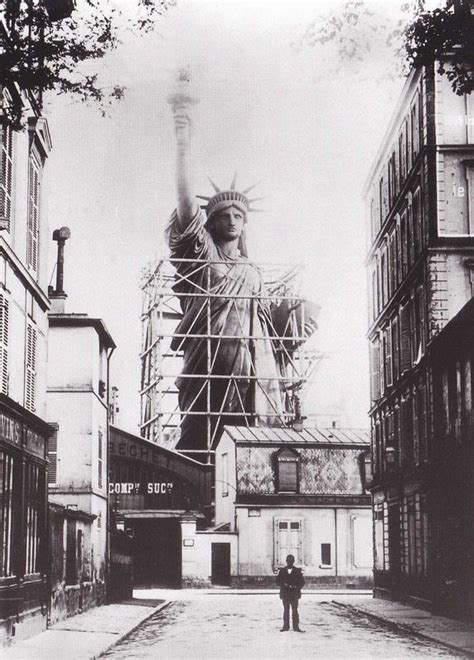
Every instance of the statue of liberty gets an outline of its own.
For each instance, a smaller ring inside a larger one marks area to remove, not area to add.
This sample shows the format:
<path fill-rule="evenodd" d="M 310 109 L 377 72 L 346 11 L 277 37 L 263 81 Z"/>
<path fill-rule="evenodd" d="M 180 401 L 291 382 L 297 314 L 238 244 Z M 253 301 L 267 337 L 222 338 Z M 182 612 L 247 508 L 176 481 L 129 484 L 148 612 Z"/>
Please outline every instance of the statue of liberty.
<path fill-rule="evenodd" d="M 177 274 L 176 292 L 181 294 L 180 300 L 183 317 L 176 330 L 171 349 L 183 351 L 183 370 L 177 381 L 179 406 L 182 412 L 180 438 L 176 447 L 180 450 L 206 450 L 215 447 L 225 424 L 279 426 L 284 425 L 284 394 L 281 390 L 279 365 L 270 308 L 260 271 L 248 260 L 245 239 L 245 229 L 252 202 L 247 196 L 249 190 L 237 191 L 235 178 L 227 189 L 222 190 L 212 183 L 216 194 L 203 198 L 208 203 L 201 209 L 191 185 L 191 152 L 192 132 L 190 109 L 193 101 L 185 90 L 169 99 L 173 109 L 176 143 L 176 176 L 177 206 L 171 217 L 167 232 L 167 238 Z"/>

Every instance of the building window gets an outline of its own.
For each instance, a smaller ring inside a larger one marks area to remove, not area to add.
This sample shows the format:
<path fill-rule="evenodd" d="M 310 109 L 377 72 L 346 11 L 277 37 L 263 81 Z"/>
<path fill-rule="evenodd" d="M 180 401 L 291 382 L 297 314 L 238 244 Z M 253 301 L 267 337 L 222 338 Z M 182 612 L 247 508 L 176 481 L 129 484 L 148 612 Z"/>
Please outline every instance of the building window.
<path fill-rule="evenodd" d="M 48 468 L 48 484 L 52 485 L 57 483 L 57 438 L 58 426 L 50 424 L 55 428 L 55 433 L 48 440 L 48 459 L 49 463 Z"/>
<path fill-rule="evenodd" d="M 103 484 L 103 433 L 99 428 L 98 435 L 98 488 L 102 488 Z"/>
<path fill-rule="evenodd" d="M 282 449 L 277 452 L 277 491 L 282 492 L 298 492 L 298 476 L 299 456 L 295 450 L 291 449 Z"/>
<path fill-rule="evenodd" d="M 26 363 L 25 394 L 25 407 L 32 412 L 35 412 L 36 386 L 36 360 L 37 338 L 37 333 L 35 327 L 29 323 L 27 327 Z"/>
<path fill-rule="evenodd" d="M 4 394 L 8 395 L 9 387 L 8 347 L 9 341 L 9 302 L 4 294 L 0 294 L 0 380 L 0 391 Z"/>
<path fill-rule="evenodd" d="M 4 123 L 0 125 L 1 154 L 0 171 L 0 229 L 5 229 L 10 232 L 12 219 L 13 166 L 14 132 L 8 124 Z"/>
<path fill-rule="evenodd" d="M 26 469 L 25 500 L 26 536 L 26 546 L 25 550 L 26 554 L 25 571 L 26 575 L 40 572 L 39 563 L 39 554 L 40 530 L 42 525 L 43 505 L 42 495 L 43 491 L 41 484 L 39 467 L 34 464 L 27 464 Z"/>
<path fill-rule="evenodd" d="M 419 152 L 420 148 L 420 128 L 419 105 L 419 96 L 418 91 L 414 98 L 411 110 L 411 141 L 413 161 L 415 160 Z"/>
<path fill-rule="evenodd" d="M 29 160 L 28 189 L 28 204 L 27 227 L 27 267 L 36 275 L 38 271 L 39 243 L 39 227 L 40 215 L 39 211 L 40 205 L 40 182 L 41 168 L 39 160 L 33 152 Z"/>
<path fill-rule="evenodd" d="M 331 567 L 332 565 L 331 552 L 331 544 L 329 543 L 322 543 L 321 546 L 321 567 Z"/>
<path fill-rule="evenodd" d="M 228 486 L 228 453 L 223 453 L 221 457 L 222 459 L 222 480 L 221 487 L 222 485 L 221 494 L 223 497 L 227 497 L 229 493 Z"/>
<path fill-rule="evenodd" d="M 376 504 L 374 507 L 374 551 L 375 555 L 374 560 L 374 564 L 375 570 L 384 570 L 384 512 L 382 504 Z"/>
<path fill-rule="evenodd" d="M 412 365 L 411 346 L 410 310 L 410 302 L 408 302 L 400 309 L 400 372 L 401 374 L 410 369 Z"/>
<path fill-rule="evenodd" d="M 392 335 L 390 323 L 385 330 L 383 335 L 384 345 L 385 378 L 385 386 L 390 388 L 393 384 L 393 374 L 392 351 Z"/>
<path fill-rule="evenodd" d="M 381 396 L 381 354 L 379 337 L 376 337 L 371 344 L 371 385 L 372 393 L 371 391 L 372 401 L 377 401 Z"/>
<path fill-rule="evenodd" d="M 295 558 L 295 563 L 299 564 L 303 563 L 302 539 L 303 521 L 296 519 L 275 519 L 274 546 L 274 550 L 275 566 L 282 566 L 286 564 L 286 559 L 287 555 L 292 554 Z"/>
<path fill-rule="evenodd" d="M 15 503 L 13 488 L 14 482 L 14 458 L 4 451 L 0 451 L 0 558 L 0 577 L 7 577 L 14 574 L 12 562 L 12 554 L 14 537 L 13 534 L 13 526 Z"/>

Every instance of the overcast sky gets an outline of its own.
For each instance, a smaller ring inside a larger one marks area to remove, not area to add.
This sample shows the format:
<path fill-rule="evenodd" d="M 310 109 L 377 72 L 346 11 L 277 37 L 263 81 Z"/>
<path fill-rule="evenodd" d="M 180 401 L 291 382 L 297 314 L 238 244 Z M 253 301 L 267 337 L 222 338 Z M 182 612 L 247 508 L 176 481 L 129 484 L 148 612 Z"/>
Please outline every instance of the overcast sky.
<path fill-rule="evenodd" d="M 323 307 L 314 346 L 326 354 L 305 404 L 305 413 L 333 413 L 349 426 L 368 426 L 369 381 L 366 339 L 367 299 L 364 260 L 366 246 L 365 211 L 361 195 L 364 182 L 403 82 L 383 77 L 385 64 L 383 53 L 375 52 L 369 64 L 344 66 L 337 75 L 332 48 L 295 48 L 293 44 L 319 12 L 339 10 L 340 2 L 180 0 L 159 23 L 156 33 L 138 39 L 126 33 L 123 45 L 102 64 L 104 78 L 127 86 L 126 98 L 112 109 L 109 118 L 102 118 L 97 110 L 62 98 L 49 100 L 47 111 L 54 146 L 48 164 L 48 213 L 51 230 L 67 224 L 73 234 L 66 248 L 65 288 L 68 293 L 67 312 L 83 312 L 103 318 L 118 346 L 112 361 L 112 383 L 119 387 L 121 427 L 136 433 L 139 424 L 141 268 L 162 254 L 164 226 L 175 204 L 173 125 L 166 100 L 175 67 L 190 64 L 200 101 L 195 113 L 195 152 L 198 194 L 209 194 L 208 174 L 219 184 L 228 185 L 236 168 L 243 188 L 262 179 L 259 190 L 268 213 L 249 216 L 249 257 L 262 261 L 305 262 L 305 293 Z M 398 3 L 384 3 L 384 10 L 394 13 Z"/>

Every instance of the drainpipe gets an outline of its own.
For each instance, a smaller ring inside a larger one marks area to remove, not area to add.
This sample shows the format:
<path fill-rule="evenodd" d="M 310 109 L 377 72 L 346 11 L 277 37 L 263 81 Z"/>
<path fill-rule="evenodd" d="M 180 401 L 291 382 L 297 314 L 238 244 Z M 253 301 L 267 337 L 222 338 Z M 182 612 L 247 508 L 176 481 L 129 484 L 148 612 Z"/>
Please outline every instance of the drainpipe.
<path fill-rule="evenodd" d="M 110 428 L 110 360 L 116 348 L 112 347 L 107 354 L 107 383 L 106 404 L 107 408 L 106 423 L 106 453 L 107 459 L 106 463 L 107 467 L 106 472 L 106 518 L 105 522 L 106 536 L 105 567 L 105 601 L 108 602 L 109 584 L 110 550 L 110 524 L 109 501 L 109 450 Z"/>
<path fill-rule="evenodd" d="M 339 576 L 338 575 L 338 537 L 337 516 L 337 508 L 334 508 L 334 515 L 335 537 L 335 560 L 334 558 L 335 564 L 335 577 Z"/>

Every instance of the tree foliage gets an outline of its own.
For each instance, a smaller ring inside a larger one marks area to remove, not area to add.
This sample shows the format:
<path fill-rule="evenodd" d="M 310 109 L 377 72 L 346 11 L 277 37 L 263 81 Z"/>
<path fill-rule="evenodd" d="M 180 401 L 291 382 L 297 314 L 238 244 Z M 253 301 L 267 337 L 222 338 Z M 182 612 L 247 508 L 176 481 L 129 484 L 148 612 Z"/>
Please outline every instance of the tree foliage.
<path fill-rule="evenodd" d="M 60 20 L 52 20 L 50 8 L 70 3 L 73 7 L 73 0 L 0 0 L 1 21 L 0 30 L 0 86 L 9 90 L 16 89 L 27 93 L 40 107 L 43 93 L 48 90 L 70 94 L 83 101 L 94 101 L 104 114 L 108 105 L 123 96 L 124 90 L 122 85 L 101 86 L 95 66 L 89 64 L 102 58 L 120 44 L 120 32 L 128 28 L 142 34 L 153 29 L 157 20 L 174 4 L 174 0 L 128 0 L 126 11 L 112 0 L 80 0 L 70 16 Z M 15 126 L 19 127 L 22 120 L 21 104 L 11 103 L 4 106 L 4 111 Z"/>
<path fill-rule="evenodd" d="M 468 0 L 459 0 L 443 8 L 439 8 L 430 12 L 420 11 L 416 17 L 405 29 L 405 45 L 408 62 L 413 65 L 427 64 L 433 62 L 438 62 L 438 72 L 446 75 L 454 91 L 459 95 L 471 93 L 474 87 L 474 20 L 471 14 Z"/>
<path fill-rule="evenodd" d="M 386 77 L 396 77 L 406 75 L 411 67 L 436 62 L 440 73 L 445 74 L 450 81 L 453 89 L 457 94 L 470 93 L 474 86 L 474 20 L 471 14 L 470 0 L 447 0 L 444 6 L 429 11 L 425 9 L 423 0 L 412 0 L 398 4 L 398 11 L 390 13 L 383 3 L 379 5 L 365 0 L 347 0 L 338 11 L 319 16 L 307 26 L 298 45 L 316 47 L 331 44 L 335 49 L 335 60 L 339 69 L 350 63 L 358 63 L 360 68 L 369 61 L 377 58 L 384 63 Z M 389 8 L 394 9 L 396 3 L 390 3 Z"/>

